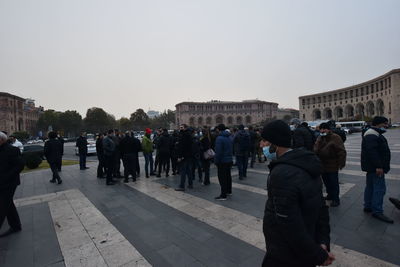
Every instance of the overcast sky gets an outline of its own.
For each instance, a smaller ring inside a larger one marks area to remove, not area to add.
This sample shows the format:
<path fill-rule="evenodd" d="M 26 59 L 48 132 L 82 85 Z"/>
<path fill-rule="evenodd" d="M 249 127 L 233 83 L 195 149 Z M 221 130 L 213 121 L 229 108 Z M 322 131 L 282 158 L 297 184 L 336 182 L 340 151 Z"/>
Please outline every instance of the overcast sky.
<path fill-rule="evenodd" d="M 298 108 L 298 96 L 349 86 L 370 79 L 400 67 L 400 0 L 278 0 L 274 1 L 260 0 L 74 0 L 0 0 L 0 91 L 8 92 L 26 98 L 30 97 L 47 109 L 66 110 L 76 110 L 85 116 L 86 109 L 94 106 L 101 107 L 117 117 L 127 116 L 138 108 L 159 110 L 174 109 L 175 104 L 184 101 L 233 100 L 256 99 L 277 102 L 280 106 Z"/>

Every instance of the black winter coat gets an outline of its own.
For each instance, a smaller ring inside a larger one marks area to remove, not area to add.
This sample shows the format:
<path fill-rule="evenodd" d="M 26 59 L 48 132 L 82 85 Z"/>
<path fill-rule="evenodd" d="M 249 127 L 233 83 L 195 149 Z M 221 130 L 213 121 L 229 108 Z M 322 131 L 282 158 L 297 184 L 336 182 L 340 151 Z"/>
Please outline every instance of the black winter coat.
<path fill-rule="evenodd" d="M 20 173 L 24 167 L 24 163 L 19 149 L 7 143 L 0 146 L 0 190 L 6 190 L 16 186 L 20 184 Z"/>
<path fill-rule="evenodd" d="M 76 147 L 78 147 L 79 154 L 87 154 L 87 144 L 88 146 L 87 138 L 82 136 L 78 137 L 78 138 L 76 142 Z"/>
<path fill-rule="evenodd" d="M 390 169 L 391 153 L 386 138 L 382 135 L 383 131 L 377 128 L 369 128 L 364 134 L 362 139 L 361 160 L 361 166 L 362 170 L 369 173 L 372 172 L 376 172 L 376 168 L 382 168 L 384 171 L 384 173 L 388 173 Z"/>
<path fill-rule="evenodd" d="M 168 133 L 165 132 L 158 138 L 157 143 L 157 147 L 156 145 L 157 150 L 157 154 L 162 157 L 167 157 L 171 156 L 171 152 L 173 148 L 173 140 Z"/>
<path fill-rule="evenodd" d="M 188 130 L 184 130 L 184 131 L 180 133 L 178 144 L 177 147 L 178 145 L 177 153 L 178 151 L 178 158 L 185 158 L 183 159 L 193 158 L 193 153 L 192 149 L 193 145 L 193 140 L 191 132 Z"/>
<path fill-rule="evenodd" d="M 303 147 L 310 151 L 313 151 L 314 143 L 315 138 L 314 137 L 310 130 L 304 126 L 300 125 L 298 128 L 296 128 L 293 134 L 293 148 L 301 148 Z"/>
<path fill-rule="evenodd" d="M 48 164 L 56 163 L 60 162 L 62 158 L 63 149 L 62 144 L 58 139 L 50 139 L 45 142 L 44 150 L 44 154 L 46 158 L 46 160 L 50 163 Z"/>
<path fill-rule="evenodd" d="M 267 251 L 264 259 L 263 266 L 313 266 L 320 265 L 326 260 L 328 256 L 327 252 L 322 249 L 320 245 L 325 244 L 329 249 L 330 239 L 330 231 L 328 207 L 325 204 L 322 193 L 322 182 L 320 176 L 322 167 L 320 161 L 314 153 L 303 149 L 295 149 L 286 153 L 270 164 L 270 175 L 268 179 L 268 198 L 266 204 L 263 225 Z"/>
<path fill-rule="evenodd" d="M 142 149 L 140 141 L 137 138 L 129 136 L 126 136 L 122 139 L 121 140 L 119 145 L 120 147 L 121 156 L 123 156 L 127 154 L 133 154 L 137 155 Z"/>

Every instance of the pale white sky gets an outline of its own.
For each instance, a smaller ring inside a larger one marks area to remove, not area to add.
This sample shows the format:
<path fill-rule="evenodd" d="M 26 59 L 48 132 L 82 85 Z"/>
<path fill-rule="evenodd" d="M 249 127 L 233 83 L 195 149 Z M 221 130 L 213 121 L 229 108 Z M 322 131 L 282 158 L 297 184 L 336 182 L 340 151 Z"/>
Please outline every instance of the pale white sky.
<path fill-rule="evenodd" d="M 34 98 L 37 105 L 58 110 L 76 110 L 84 116 L 88 107 L 99 106 L 117 117 L 128 116 L 138 108 L 159 110 L 174 109 L 175 104 L 183 101 L 232 100 L 255 99 L 278 102 L 281 107 L 298 107 L 298 96 L 344 87 L 373 78 L 400 66 L 400 0 L 303 0 L 145 0 L 0 0 L 0 90 L 21 96 Z"/>

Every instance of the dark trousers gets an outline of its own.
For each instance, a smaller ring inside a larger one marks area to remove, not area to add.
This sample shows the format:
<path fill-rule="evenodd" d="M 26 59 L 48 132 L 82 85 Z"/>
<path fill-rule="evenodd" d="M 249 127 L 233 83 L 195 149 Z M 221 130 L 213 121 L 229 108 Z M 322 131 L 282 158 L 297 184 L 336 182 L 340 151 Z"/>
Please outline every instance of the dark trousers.
<path fill-rule="evenodd" d="M 175 175 L 178 171 L 178 167 L 177 156 L 173 155 L 172 154 L 171 159 L 172 171 Z"/>
<path fill-rule="evenodd" d="M 124 174 L 124 178 L 127 179 L 128 179 L 129 175 L 132 175 L 134 181 L 135 179 L 136 181 L 136 161 L 137 157 L 135 153 L 131 153 L 129 154 L 124 154 L 123 156 Z"/>
<path fill-rule="evenodd" d="M 112 181 L 112 176 L 114 172 L 114 166 L 115 164 L 114 155 L 104 155 L 104 161 L 106 168 L 106 174 L 107 172 L 106 181 L 107 183 Z"/>
<path fill-rule="evenodd" d="M 339 202 L 339 189 L 338 172 L 331 172 L 327 173 L 322 173 L 322 178 L 326 188 L 327 194 L 327 199 L 337 202 Z"/>
<path fill-rule="evenodd" d="M 255 147 L 251 149 L 250 152 L 250 167 L 253 168 L 254 166 L 254 164 L 256 160 L 257 151 L 256 147 Z"/>
<path fill-rule="evenodd" d="M 181 177 L 180 184 L 180 188 L 185 188 L 186 177 L 187 175 L 189 187 L 190 186 L 193 186 L 192 167 L 192 159 L 190 158 L 185 158 L 187 159 L 183 159 L 180 163 L 180 173 Z"/>
<path fill-rule="evenodd" d="M 195 181 L 195 172 L 197 168 L 198 171 L 199 180 L 201 183 L 202 179 L 202 163 L 200 159 L 195 159 L 193 160 L 192 171 L 192 176 Z"/>
<path fill-rule="evenodd" d="M 217 164 L 218 179 L 220 184 L 221 190 L 221 192 L 220 196 L 222 197 L 226 197 L 227 195 L 232 193 L 232 183 L 231 170 L 232 162 L 228 162 L 230 163 L 221 163 Z"/>
<path fill-rule="evenodd" d="M 145 173 L 147 177 L 149 174 L 153 174 L 154 173 L 153 166 L 153 157 L 152 152 L 148 153 L 143 153 L 145 161 Z M 149 171 L 149 167 L 150 165 L 150 169 Z"/>
<path fill-rule="evenodd" d="M 97 154 L 99 155 L 97 155 L 98 157 L 98 162 L 97 173 L 97 177 L 103 177 L 103 176 L 106 171 L 105 164 L 104 155 Z"/>
<path fill-rule="evenodd" d="M 166 172 L 166 176 L 167 175 L 169 174 L 170 164 L 170 156 L 168 155 L 161 155 L 159 156 L 158 169 L 158 175 L 162 175 L 161 174 L 163 168 Z"/>
<path fill-rule="evenodd" d="M 121 177 L 120 169 L 121 157 L 120 151 L 117 150 L 114 155 L 114 160 L 113 175 L 116 177 Z"/>
<path fill-rule="evenodd" d="M 248 155 L 239 155 L 241 156 L 236 156 L 236 163 L 238 168 L 239 174 L 239 178 L 246 177 L 247 175 L 248 159 Z"/>
<path fill-rule="evenodd" d="M 364 193 L 364 207 L 367 208 L 372 209 L 372 213 L 375 214 L 382 214 L 383 212 L 383 204 L 384 196 L 386 192 L 386 187 L 385 180 L 384 176 L 379 177 L 376 173 L 367 173 L 366 176 L 366 185 Z"/>
<path fill-rule="evenodd" d="M 210 184 L 210 166 L 211 160 L 204 160 L 206 159 L 202 160 L 202 164 L 204 173 L 204 184 Z"/>
<path fill-rule="evenodd" d="M 52 172 L 52 180 L 57 180 L 57 181 L 61 180 L 61 179 L 58 172 L 59 172 L 58 165 L 59 167 L 58 162 L 49 162 L 50 168 Z"/>
<path fill-rule="evenodd" d="M 58 171 L 61 171 L 62 163 L 62 158 L 60 158 L 57 162 L 57 167 Z"/>
<path fill-rule="evenodd" d="M 135 153 L 135 163 L 136 167 L 135 165 L 136 169 L 135 167 L 137 175 L 138 176 L 140 176 L 140 170 L 139 157 L 138 153 Z"/>
<path fill-rule="evenodd" d="M 2 226 L 5 219 L 6 218 L 11 229 L 17 230 L 21 229 L 21 224 L 19 216 L 16 208 L 13 201 L 13 197 L 17 186 L 7 188 L 3 189 L 0 190 L 0 230 Z"/>
<path fill-rule="evenodd" d="M 81 170 L 86 168 L 86 153 L 79 153 L 79 160 L 80 168 Z"/>

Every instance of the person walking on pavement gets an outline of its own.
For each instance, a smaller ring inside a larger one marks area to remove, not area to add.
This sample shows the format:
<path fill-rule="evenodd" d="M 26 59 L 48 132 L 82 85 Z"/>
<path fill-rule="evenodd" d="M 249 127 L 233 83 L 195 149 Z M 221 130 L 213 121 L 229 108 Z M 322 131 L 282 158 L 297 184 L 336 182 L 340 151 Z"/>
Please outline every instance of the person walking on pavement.
<path fill-rule="evenodd" d="M 78 147 L 79 158 L 80 170 L 85 170 L 89 168 L 87 167 L 86 166 L 86 158 L 88 150 L 87 146 L 88 144 L 86 136 L 86 132 L 82 132 L 80 136 L 77 140 L 76 143 L 76 147 Z"/>
<path fill-rule="evenodd" d="M 161 173 L 164 169 L 166 174 L 165 177 L 169 177 L 170 163 L 171 156 L 172 140 L 168 133 L 168 129 L 164 129 L 163 128 L 162 133 L 157 142 L 157 151 L 159 159 L 158 166 L 158 172 L 157 177 L 161 177 Z"/>
<path fill-rule="evenodd" d="M 192 149 L 193 155 L 192 176 L 195 181 L 195 176 L 196 168 L 198 172 L 199 182 L 202 183 L 203 182 L 202 173 L 202 166 L 201 155 L 202 151 L 199 133 L 196 130 L 193 137 L 193 145 Z"/>
<path fill-rule="evenodd" d="M 114 157 L 113 176 L 114 177 L 118 178 L 122 178 L 120 170 L 121 161 L 120 142 L 122 138 L 121 134 L 118 129 L 115 129 L 114 131 L 114 135 L 112 135 L 112 139 L 115 145 Z"/>
<path fill-rule="evenodd" d="M 193 188 L 193 178 L 192 174 L 193 156 L 192 148 L 193 146 L 193 129 L 188 128 L 184 125 L 182 125 L 181 133 L 180 138 L 178 142 L 178 160 L 180 167 L 180 172 L 181 178 L 179 187 L 174 190 L 179 191 L 185 191 L 185 187 L 186 179 L 187 177 L 188 183 L 188 188 L 191 189 Z"/>
<path fill-rule="evenodd" d="M 100 133 L 97 137 L 96 144 L 96 153 L 98 158 L 97 177 L 98 178 L 104 178 L 104 174 L 106 173 L 105 166 L 104 157 L 103 142 L 104 134 Z"/>
<path fill-rule="evenodd" d="M 52 173 L 52 178 L 49 182 L 53 183 L 57 182 L 59 184 L 63 183 L 59 175 L 58 164 L 59 166 L 59 161 L 61 161 L 62 155 L 62 146 L 61 142 L 57 139 L 57 135 L 56 133 L 52 131 L 53 132 L 49 132 L 48 137 L 49 139 L 45 142 L 44 149 L 44 154 L 50 166 Z"/>
<path fill-rule="evenodd" d="M 201 138 L 200 137 L 201 149 L 202 149 L 201 154 L 201 158 L 204 174 L 204 180 L 203 185 L 210 185 L 210 166 L 214 155 L 211 155 L 208 153 L 210 149 L 212 149 L 211 144 L 212 146 L 211 140 L 211 136 L 210 129 L 206 126 L 204 126 L 203 130 L 203 134 Z M 214 153 L 214 150 L 210 151 Z"/>
<path fill-rule="evenodd" d="M 61 158 L 60 156 L 59 160 L 57 164 L 58 171 L 61 172 L 62 170 L 62 157 L 64 154 L 64 143 L 65 143 L 64 139 L 60 133 L 58 133 L 57 136 L 57 140 L 60 142 L 61 146 Z"/>
<path fill-rule="evenodd" d="M 233 139 L 236 162 L 238 168 L 239 174 L 239 179 L 242 180 L 247 177 L 247 171 L 249 154 L 251 147 L 251 141 L 250 136 L 244 129 L 244 125 L 239 125 L 238 130 Z"/>
<path fill-rule="evenodd" d="M 115 144 L 113 140 L 114 130 L 112 130 L 112 129 L 108 131 L 107 135 L 103 140 L 103 147 L 104 161 L 106 169 L 106 184 L 109 185 L 114 185 L 115 183 L 112 176 L 113 176 L 115 163 L 115 158 L 114 160 L 115 154 Z"/>
<path fill-rule="evenodd" d="M 249 153 L 250 161 L 250 168 L 254 168 L 254 164 L 256 160 L 257 148 L 258 148 L 257 135 L 255 131 L 254 130 L 253 126 L 249 126 L 248 131 L 250 138 L 250 149 Z"/>
<path fill-rule="evenodd" d="M 216 200 L 226 200 L 228 195 L 232 195 L 232 182 L 231 171 L 233 156 L 232 158 L 233 148 L 232 142 L 230 138 L 230 133 L 226 129 L 225 124 L 219 124 L 217 127 L 218 136 L 215 143 L 215 153 L 214 162 L 217 167 L 218 178 L 221 189 L 221 192 L 219 196 L 215 197 Z"/>
<path fill-rule="evenodd" d="M 20 185 L 20 173 L 24 167 L 24 163 L 19 149 L 9 144 L 7 135 L 3 132 L 0 132 L 0 230 L 6 218 L 10 227 L 8 230 L 0 234 L 0 238 L 4 237 L 22 230 L 21 222 L 13 200 L 14 194 L 18 185 Z"/>
<path fill-rule="evenodd" d="M 333 133 L 330 127 L 327 123 L 322 123 L 319 128 L 321 133 L 316 142 L 314 149 L 314 151 L 318 156 L 322 162 L 323 168 L 322 178 L 326 188 L 327 194 L 327 199 L 332 201 L 330 205 L 332 207 L 336 207 L 340 205 L 339 192 L 340 194 L 339 184 L 338 171 L 344 168 L 346 163 L 346 151 L 342 139 L 337 134 Z"/>
<path fill-rule="evenodd" d="M 153 162 L 153 142 L 150 137 L 151 137 L 151 130 L 148 128 L 146 128 L 144 138 L 143 136 L 142 143 L 142 148 L 143 154 L 145 161 L 145 172 L 146 178 L 149 178 L 149 175 L 154 175 Z M 150 166 L 150 170 L 149 168 Z"/>
<path fill-rule="evenodd" d="M 377 116 L 372 119 L 372 125 L 364 134 L 362 138 L 361 153 L 361 167 L 362 171 L 366 172 L 366 185 L 364 193 L 364 212 L 371 212 L 373 217 L 384 222 L 393 223 L 392 219 L 383 214 L 383 201 L 386 191 L 385 176 L 390 170 L 391 152 L 387 140 L 383 135 L 385 133 L 388 126 L 388 118 Z"/>
<path fill-rule="evenodd" d="M 302 147 L 312 152 L 314 148 L 315 138 L 313 134 L 309 128 L 307 123 L 306 122 L 302 123 L 299 119 L 292 119 L 292 125 L 294 125 L 295 129 L 293 133 L 293 148 L 302 148 Z"/>
<path fill-rule="evenodd" d="M 270 172 L 267 183 L 268 196 L 265 207 L 263 223 L 263 229 L 266 245 L 266 253 L 262 265 L 264 267 L 270 266 L 279 267 L 315 266 L 319 265 L 326 266 L 331 264 L 335 258 L 330 252 L 330 234 L 329 213 L 322 194 L 322 182 L 320 178 L 322 166 L 320 160 L 313 152 L 303 149 L 291 149 L 291 132 L 289 127 L 283 120 L 275 120 L 263 127 L 261 145 L 266 156 L 271 162 L 269 166 Z"/>
<path fill-rule="evenodd" d="M 132 176 L 133 181 L 136 181 L 136 177 L 137 173 L 136 168 L 136 161 L 138 154 L 139 151 L 141 151 L 141 146 L 140 141 L 136 138 L 128 131 L 129 132 L 126 132 L 125 136 L 120 142 L 120 148 L 121 156 L 123 160 L 124 172 L 124 183 L 130 182 L 129 181 L 129 175 L 133 175 Z"/>

